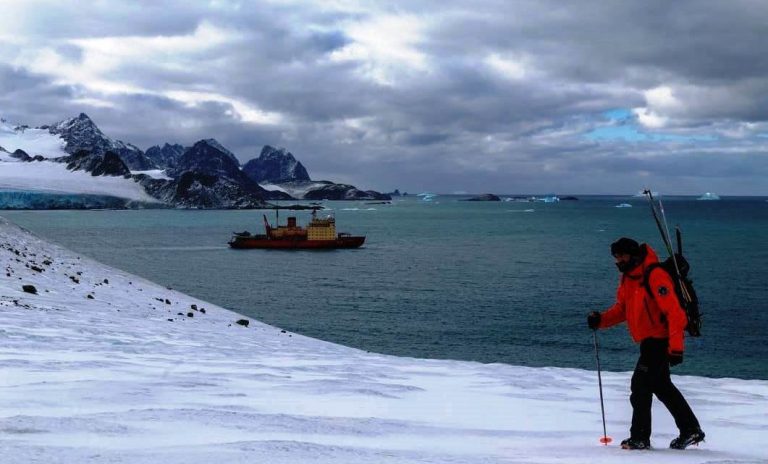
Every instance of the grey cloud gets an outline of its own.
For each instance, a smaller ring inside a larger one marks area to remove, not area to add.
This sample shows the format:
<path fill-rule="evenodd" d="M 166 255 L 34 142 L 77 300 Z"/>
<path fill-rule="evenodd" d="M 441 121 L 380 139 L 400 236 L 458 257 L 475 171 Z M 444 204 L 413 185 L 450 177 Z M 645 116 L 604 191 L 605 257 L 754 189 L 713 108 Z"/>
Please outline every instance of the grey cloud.
<path fill-rule="evenodd" d="M 672 85 L 683 106 L 667 109 L 671 133 L 690 135 L 723 134 L 745 122 L 767 122 L 768 63 L 762 39 L 768 31 L 768 7 L 758 2 L 634 2 L 486 1 L 474 3 L 418 0 L 385 10 L 374 2 L 354 11 L 267 2 L 220 2 L 221 8 L 195 2 L 100 2 L 84 10 L 72 2 L 57 3 L 28 17 L 22 36 L 33 46 L 48 46 L 73 63 L 81 62 L 83 52 L 67 40 L 113 36 L 168 36 L 192 34 L 203 21 L 237 34 L 236 42 L 166 58 L 164 62 L 129 62 L 111 72 L 109 78 L 150 90 L 145 94 L 92 95 L 84 86 L 61 86 L 49 78 L 0 62 L 0 111 L 4 117 L 39 125 L 87 111 L 107 134 L 142 147 L 166 142 L 188 144 L 202 138 L 216 137 L 244 161 L 257 155 L 263 143 L 287 147 L 314 173 L 350 179 L 363 188 L 452 191 L 542 192 L 555 191 L 608 193 L 638 190 L 634 186 L 648 176 L 675 186 L 697 189 L 711 181 L 737 192 L 766 193 L 754 177 L 766 174 L 766 158 L 755 139 L 724 139 L 706 144 L 666 142 L 592 142 L 582 136 L 604 121 L 599 114 L 609 109 L 645 106 L 643 91 L 661 85 Z M 361 62 L 332 62 L 330 55 L 351 43 L 342 23 L 384 13 L 411 13 L 426 20 L 424 39 L 415 45 L 426 57 L 428 70 L 416 70 L 386 87 L 361 76 Z M 230 104 L 209 102 L 190 106 L 154 93 L 173 89 L 221 94 L 265 111 L 282 113 L 285 121 L 272 125 L 247 124 L 234 118 Z M 521 59 L 526 72 L 517 79 L 503 78 L 482 62 L 490 54 Z M 109 100 L 115 108 L 92 107 L 72 101 L 85 96 Z M 1 48 L 0 60 L 9 52 Z"/>

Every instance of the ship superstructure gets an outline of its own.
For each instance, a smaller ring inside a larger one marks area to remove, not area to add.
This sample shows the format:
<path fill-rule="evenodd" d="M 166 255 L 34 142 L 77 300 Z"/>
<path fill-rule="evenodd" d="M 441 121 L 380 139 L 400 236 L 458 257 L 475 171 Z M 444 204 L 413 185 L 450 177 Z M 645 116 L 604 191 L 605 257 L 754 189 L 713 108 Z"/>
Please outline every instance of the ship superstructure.
<path fill-rule="evenodd" d="M 301 248 L 306 249 L 339 248 L 358 248 L 365 242 L 365 236 L 352 236 L 347 233 L 336 233 L 335 217 L 330 216 L 323 218 L 318 218 L 315 210 L 313 210 L 311 220 L 305 228 L 298 225 L 295 216 L 288 217 L 286 225 L 272 226 L 264 214 L 265 235 L 253 235 L 247 232 L 235 233 L 229 243 L 232 248 L 267 248 L 288 249 Z"/>

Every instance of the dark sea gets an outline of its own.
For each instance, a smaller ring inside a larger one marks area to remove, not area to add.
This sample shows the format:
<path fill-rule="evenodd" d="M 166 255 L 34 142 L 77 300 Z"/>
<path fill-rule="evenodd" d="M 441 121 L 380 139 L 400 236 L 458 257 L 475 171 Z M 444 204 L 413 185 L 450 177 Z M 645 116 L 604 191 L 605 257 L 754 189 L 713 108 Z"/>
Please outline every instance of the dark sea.
<path fill-rule="evenodd" d="M 364 248 L 354 250 L 314 251 L 234 250 L 226 246 L 232 231 L 263 231 L 262 211 L 129 210 L 125 211 L 4 211 L 0 214 L 43 237 L 95 259 L 270 324 L 309 336 L 375 352 L 412 357 L 453 359 L 532 366 L 553 366 L 595 369 L 593 337 L 584 320 L 588 311 L 605 309 L 613 303 L 619 276 L 609 252 L 610 243 L 622 235 L 650 243 L 662 257 L 666 255 L 646 199 L 627 197 L 587 197 L 556 203 L 500 202 L 464 202 L 460 196 L 438 196 L 429 201 L 410 196 L 385 205 L 356 202 L 326 202 L 336 216 L 338 230 L 368 236 Z M 685 364 L 674 368 L 674 373 L 720 377 L 768 379 L 768 243 L 768 201 L 762 197 L 725 197 L 719 201 L 698 201 L 694 198 L 663 197 L 669 227 L 680 224 L 703 314 L 703 337 L 686 341 Z M 638 352 L 623 325 L 600 333 L 602 366 L 607 370 L 632 371 Z M 298 211 L 299 223 L 307 223 L 309 212 Z M 633 207 L 616 208 L 622 202 Z M 274 211 L 266 213 L 274 223 Z M 281 211 L 282 222 L 289 212 Z"/>

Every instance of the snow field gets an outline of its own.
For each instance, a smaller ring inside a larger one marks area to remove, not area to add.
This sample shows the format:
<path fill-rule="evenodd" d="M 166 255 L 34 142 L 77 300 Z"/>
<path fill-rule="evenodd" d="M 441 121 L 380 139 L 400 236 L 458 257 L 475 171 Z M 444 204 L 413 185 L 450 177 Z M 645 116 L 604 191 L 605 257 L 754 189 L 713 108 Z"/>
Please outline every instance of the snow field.
<path fill-rule="evenodd" d="M 677 432 L 670 417 L 660 404 L 655 404 L 653 451 L 631 452 L 618 449 L 618 442 L 627 435 L 630 417 L 628 373 L 603 373 L 608 433 L 615 439 L 611 447 L 598 445 L 602 429 L 595 371 L 403 358 L 374 354 L 297 335 L 251 320 L 247 328 L 236 323 L 243 316 L 111 268 L 41 240 L 0 217 L 0 460 L 4 463 L 258 463 L 614 463 L 755 463 L 768 461 L 768 453 L 760 445 L 768 427 L 768 381 L 679 377 L 674 378 L 698 415 L 708 436 L 705 445 L 681 452 L 665 448 Z M 22 285 L 35 285 L 38 294 L 24 293 Z"/>

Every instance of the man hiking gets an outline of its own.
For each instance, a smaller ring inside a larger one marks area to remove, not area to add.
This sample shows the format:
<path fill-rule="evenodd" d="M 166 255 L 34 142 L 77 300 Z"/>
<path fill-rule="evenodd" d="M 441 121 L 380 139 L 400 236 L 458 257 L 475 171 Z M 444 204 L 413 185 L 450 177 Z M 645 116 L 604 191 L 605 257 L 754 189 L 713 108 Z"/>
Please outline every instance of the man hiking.
<path fill-rule="evenodd" d="M 681 307 L 675 293 L 674 283 L 668 273 L 654 268 L 646 277 L 646 268 L 659 261 L 652 247 L 629 238 L 620 238 L 611 245 L 611 251 L 621 276 L 616 303 L 603 313 L 593 312 L 588 315 L 587 322 L 590 329 L 607 328 L 626 321 L 631 336 L 635 342 L 640 344 L 640 355 L 632 377 L 630 401 L 633 409 L 630 437 L 622 441 L 621 445 L 623 449 L 640 450 L 650 448 L 652 398 L 654 393 L 671 413 L 679 430 L 679 436 L 670 442 L 670 448 L 683 449 L 704 440 L 705 436 L 696 417 L 680 391 L 673 384 L 670 377 L 670 367 L 683 362 L 684 332 L 687 322 L 686 313 Z M 648 292 L 644 281 L 648 278 Z"/>

